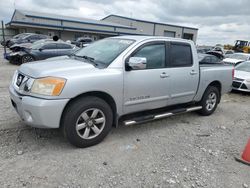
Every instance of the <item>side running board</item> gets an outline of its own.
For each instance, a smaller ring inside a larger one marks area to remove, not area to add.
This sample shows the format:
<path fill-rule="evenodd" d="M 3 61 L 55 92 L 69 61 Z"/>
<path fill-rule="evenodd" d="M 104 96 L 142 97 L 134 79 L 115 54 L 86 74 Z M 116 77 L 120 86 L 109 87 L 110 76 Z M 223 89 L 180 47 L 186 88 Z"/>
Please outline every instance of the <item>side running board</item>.
<path fill-rule="evenodd" d="M 126 126 L 142 123 L 150 121 L 164 118 L 178 114 L 189 112 L 196 111 L 202 109 L 202 106 L 194 106 L 196 107 L 184 108 L 177 109 L 167 112 L 158 114 L 142 116 L 134 118 L 130 120 L 126 120 L 123 122 L 125 126 Z"/>

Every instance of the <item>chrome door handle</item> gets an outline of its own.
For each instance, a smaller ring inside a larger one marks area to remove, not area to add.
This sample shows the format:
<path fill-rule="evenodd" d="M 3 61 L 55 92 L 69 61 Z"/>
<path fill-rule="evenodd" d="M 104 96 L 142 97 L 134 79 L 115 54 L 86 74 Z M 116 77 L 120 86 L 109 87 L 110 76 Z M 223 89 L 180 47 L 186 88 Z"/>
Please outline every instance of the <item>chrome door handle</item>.
<path fill-rule="evenodd" d="M 164 72 L 160 74 L 161 79 L 162 78 L 166 78 L 170 76 Z"/>
<path fill-rule="evenodd" d="M 190 73 L 190 75 L 194 75 L 199 74 L 195 71 L 193 69 Z"/>

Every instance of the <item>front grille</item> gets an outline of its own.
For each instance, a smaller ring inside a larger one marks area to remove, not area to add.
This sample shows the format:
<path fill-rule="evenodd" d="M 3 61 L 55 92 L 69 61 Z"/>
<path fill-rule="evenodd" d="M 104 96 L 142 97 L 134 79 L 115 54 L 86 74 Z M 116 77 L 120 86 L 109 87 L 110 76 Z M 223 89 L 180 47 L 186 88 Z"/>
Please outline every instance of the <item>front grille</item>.
<path fill-rule="evenodd" d="M 238 88 L 242 85 L 240 84 L 242 83 L 233 81 L 232 85 L 234 88 Z"/>
<path fill-rule="evenodd" d="M 19 73 L 18 74 L 16 79 L 16 83 L 15 84 L 19 87 L 20 87 L 25 77 L 25 76 Z"/>

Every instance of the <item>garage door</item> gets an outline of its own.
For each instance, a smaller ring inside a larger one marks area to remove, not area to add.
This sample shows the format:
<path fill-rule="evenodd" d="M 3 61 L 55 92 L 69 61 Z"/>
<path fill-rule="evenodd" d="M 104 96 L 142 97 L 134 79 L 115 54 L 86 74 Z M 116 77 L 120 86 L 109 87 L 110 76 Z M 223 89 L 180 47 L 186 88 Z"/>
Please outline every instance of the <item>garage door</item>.
<path fill-rule="evenodd" d="M 174 39 L 175 35 L 175 32 L 169 31 L 164 31 L 164 36 L 169 37 L 173 37 Z"/>

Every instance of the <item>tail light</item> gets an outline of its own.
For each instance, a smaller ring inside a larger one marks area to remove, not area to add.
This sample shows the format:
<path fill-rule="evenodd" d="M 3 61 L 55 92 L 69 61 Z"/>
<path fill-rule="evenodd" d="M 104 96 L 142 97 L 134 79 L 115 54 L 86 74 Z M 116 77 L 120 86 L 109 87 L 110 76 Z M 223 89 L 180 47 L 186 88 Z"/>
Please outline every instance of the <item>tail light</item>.
<path fill-rule="evenodd" d="M 232 79 L 234 79 L 235 71 L 234 67 L 232 70 Z"/>

